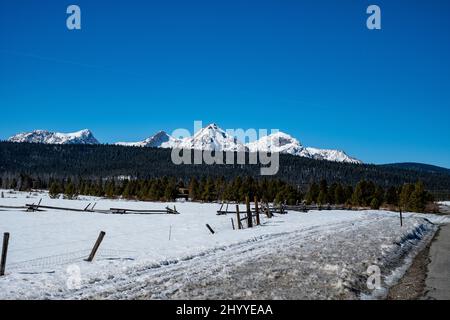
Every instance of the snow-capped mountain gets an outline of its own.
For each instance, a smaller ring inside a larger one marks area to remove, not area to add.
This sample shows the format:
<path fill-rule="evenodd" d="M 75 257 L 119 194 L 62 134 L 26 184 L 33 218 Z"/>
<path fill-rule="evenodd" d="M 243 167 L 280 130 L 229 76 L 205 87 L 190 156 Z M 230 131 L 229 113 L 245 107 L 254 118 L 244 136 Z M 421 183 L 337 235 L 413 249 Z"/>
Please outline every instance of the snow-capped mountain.
<path fill-rule="evenodd" d="M 181 140 L 176 139 L 168 134 L 164 131 L 160 131 L 152 136 L 142 141 L 136 142 L 119 142 L 115 145 L 130 146 L 142 147 L 163 148 L 175 148 L 180 144 Z"/>
<path fill-rule="evenodd" d="M 90 130 L 87 129 L 76 132 L 70 133 L 51 132 L 44 130 L 36 130 L 31 132 L 21 133 L 16 135 L 9 138 L 8 141 L 13 142 L 43 143 L 44 144 L 99 144 L 99 143 Z"/>
<path fill-rule="evenodd" d="M 347 155 L 344 151 L 328 149 L 321 149 L 303 146 L 297 139 L 283 132 L 278 132 L 262 137 L 258 140 L 245 144 L 222 129 L 218 125 L 213 123 L 200 130 L 191 137 L 182 139 L 178 139 L 162 131 L 142 141 L 134 142 L 119 142 L 115 145 L 159 148 L 175 149 L 173 148 L 215 151 L 250 152 L 276 152 L 315 159 L 351 163 L 362 163 L 361 161 Z M 10 138 L 9 141 L 16 142 L 24 142 L 54 144 L 99 144 L 90 130 L 84 130 L 72 133 L 60 133 L 41 130 L 37 130 L 32 132 L 18 134 Z"/>
<path fill-rule="evenodd" d="M 306 151 L 309 153 L 310 157 L 316 159 L 320 160 L 324 160 L 338 162 L 344 162 L 349 163 L 362 164 L 362 161 L 359 160 L 355 158 L 348 156 L 345 152 L 340 150 L 326 149 L 320 149 L 309 147 L 306 148 Z"/>
<path fill-rule="evenodd" d="M 276 152 L 300 156 L 304 154 L 305 149 L 298 140 L 294 138 L 289 135 L 282 132 L 278 132 L 265 136 L 261 137 L 260 139 L 253 142 L 251 142 L 246 145 L 250 152 L 256 152 L 260 151 L 267 152 Z"/>
<path fill-rule="evenodd" d="M 235 138 L 229 135 L 215 124 L 210 124 L 197 132 L 194 136 L 181 139 L 177 139 L 163 131 L 161 131 L 145 140 L 137 142 L 119 142 L 115 145 L 146 147 L 166 148 L 175 149 L 173 148 L 186 149 L 204 150 L 213 151 L 247 151 L 246 147 Z"/>
<path fill-rule="evenodd" d="M 344 152 L 339 150 L 321 149 L 308 147 L 304 147 L 298 140 L 287 134 L 282 132 L 277 132 L 263 137 L 256 141 L 247 144 L 249 151 L 254 152 L 262 151 L 265 152 L 276 152 L 321 160 L 325 160 L 338 162 L 357 163 L 362 163 L 361 161 L 349 156 Z"/>
<path fill-rule="evenodd" d="M 237 140 L 237 138 L 231 136 L 215 124 L 213 123 L 198 131 L 193 137 L 189 138 L 183 139 L 177 147 L 181 149 L 193 149 L 197 150 L 220 151 L 230 151 L 234 152 L 239 151 L 248 151 L 244 144 Z"/>

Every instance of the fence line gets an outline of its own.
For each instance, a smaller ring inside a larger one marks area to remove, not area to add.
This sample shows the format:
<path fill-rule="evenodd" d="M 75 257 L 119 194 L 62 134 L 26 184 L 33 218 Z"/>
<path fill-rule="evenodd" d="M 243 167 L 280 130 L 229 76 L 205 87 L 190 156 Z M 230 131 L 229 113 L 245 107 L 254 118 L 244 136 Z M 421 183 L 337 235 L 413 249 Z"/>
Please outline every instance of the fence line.
<path fill-rule="evenodd" d="M 48 272 L 56 267 L 67 265 L 74 263 L 83 263 L 91 251 L 91 249 L 83 249 L 85 250 L 80 250 L 54 255 L 18 262 L 8 264 L 6 269 L 18 272 Z M 138 252 L 127 250 L 105 249 L 99 248 L 97 255 L 96 260 L 118 260 L 122 259 L 127 260 L 134 260 Z"/>

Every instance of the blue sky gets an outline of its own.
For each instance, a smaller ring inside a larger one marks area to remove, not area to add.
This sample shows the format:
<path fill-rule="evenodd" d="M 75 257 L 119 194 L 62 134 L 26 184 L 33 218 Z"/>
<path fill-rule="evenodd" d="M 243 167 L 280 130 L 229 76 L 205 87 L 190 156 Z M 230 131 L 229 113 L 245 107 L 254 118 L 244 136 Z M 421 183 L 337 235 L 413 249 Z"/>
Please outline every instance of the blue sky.
<path fill-rule="evenodd" d="M 43 129 L 67 132 L 89 127 L 101 142 L 142 140 L 160 129 L 192 128 L 194 120 L 217 123 L 224 128 L 276 128 L 291 134 L 308 146 L 343 149 L 349 154 L 371 163 L 415 161 L 450 167 L 450 43 L 450 1 L 415 1 L 398 0 L 382 1 L 342 0 L 268 0 L 111 1 L 87 0 L 59 1 L 6 0 L 0 2 L 0 138 L 4 139 L 18 132 Z M 82 13 L 82 31 L 69 31 L 66 27 L 66 7 L 71 4 L 80 5 Z M 382 12 L 382 31 L 371 31 L 366 28 L 366 7 L 371 4 L 380 5 Z"/>

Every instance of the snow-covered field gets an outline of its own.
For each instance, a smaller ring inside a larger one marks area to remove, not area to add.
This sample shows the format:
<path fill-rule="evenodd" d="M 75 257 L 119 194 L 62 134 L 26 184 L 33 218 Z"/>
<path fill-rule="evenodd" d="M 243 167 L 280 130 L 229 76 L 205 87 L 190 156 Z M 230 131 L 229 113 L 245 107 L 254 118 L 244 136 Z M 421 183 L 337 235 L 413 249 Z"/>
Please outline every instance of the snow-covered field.
<path fill-rule="evenodd" d="M 46 193 L 11 193 L 3 191 L 5 198 L 0 198 L 0 206 L 22 206 L 26 203 L 36 203 L 42 198 L 43 205 L 83 208 L 90 203 L 97 202 L 96 209 L 119 207 L 139 209 L 160 209 L 176 206 L 181 215 L 117 215 L 96 213 L 49 210 L 45 212 L 28 212 L 0 208 L 0 232 L 11 233 L 5 277 L 0 278 L 0 299 L 138 299 L 142 298 L 163 299 L 194 298 L 364 298 L 385 294 L 383 289 L 372 292 L 366 286 L 367 266 L 379 265 L 383 276 L 383 287 L 388 287 L 401 275 L 414 255 L 432 236 L 437 229 L 435 224 L 450 222 L 449 217 L 404 213 L 404 227 L 400 228 L 398 214 L 384 211 L 312 211 L 308 213 L 290 212 L 286 215 L 277 215 L 272 219 L 262 218 L 262 226 L 243 230 L 232 230 L 231 219 L 236 215 L 216 216 L 220 205 L 179 202 L 172 204 L 99 199 L 82 197 L 78 200 L 49 199 Z M 101 230 L 107 234 L 93 263 L 84 262 Z M 211 235 L 205 225 L 210 224 L 216 233 Z"/>

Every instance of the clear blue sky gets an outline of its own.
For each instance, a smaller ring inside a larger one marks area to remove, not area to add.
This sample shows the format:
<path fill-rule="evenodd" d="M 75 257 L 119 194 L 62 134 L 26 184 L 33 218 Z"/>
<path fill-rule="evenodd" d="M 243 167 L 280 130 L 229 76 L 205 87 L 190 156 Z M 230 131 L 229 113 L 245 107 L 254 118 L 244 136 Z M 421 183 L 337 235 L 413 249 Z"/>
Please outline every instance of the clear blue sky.
<path fill-rule="evenodd" d="M 4 139 L 16 133 L 40 128 L 65 132 L 90 128 L 101 142 L 142 140 L 160 129 L 192 128 L 193 121 L 216 122 L 223 128 L 277 128 L 293 135 L 307 146 L 342 149 L 366 162 L 379 163 L 414 161 L 450 167 L 450 1 L 364 0 L 221 0 L 189 1 L 93 0 L 54 1 L 44 0 L 5 0 L 0 2 L 0 138 Z M 382 31 L 369 31 L 366 27 L 366 9 L 369 4 L 378 4 L 382 10 Z M 69 4 L 78 4 L 82 11 L 82 31 L 69 31 L 66 27 L 66 9 Z"/>

